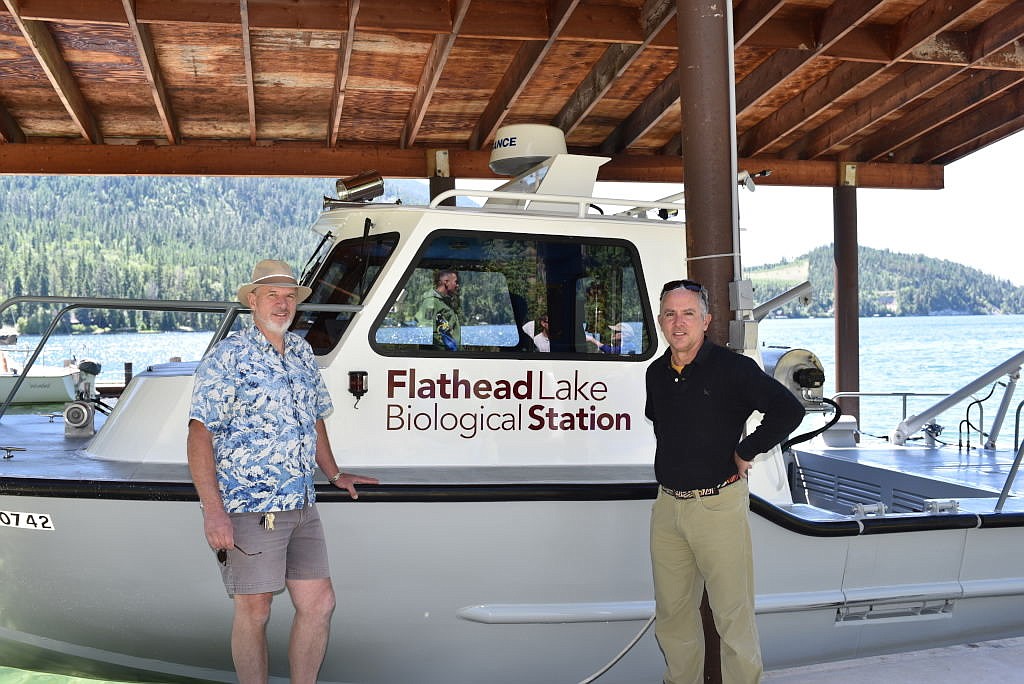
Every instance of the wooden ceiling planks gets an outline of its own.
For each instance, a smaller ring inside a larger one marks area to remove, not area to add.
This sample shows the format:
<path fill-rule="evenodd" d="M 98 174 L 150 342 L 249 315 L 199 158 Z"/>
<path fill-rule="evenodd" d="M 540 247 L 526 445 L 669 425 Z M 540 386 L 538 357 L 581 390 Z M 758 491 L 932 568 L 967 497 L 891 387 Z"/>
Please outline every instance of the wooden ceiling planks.
<path fill-rule="evenodd" d="M 146 145 L 170 148 L 161 161 L 196 146 L 249 146 L 266 155 L 250 172 L 264 173 L 276 154 L 297 155 L 294 145 L 340 150 L 340 155 L 306 155 L 335 165 L 351 148 L 353 173 L 364 170 L 366 149 L 421 152 L 392 158 L 410 165 L 403 175 L 424 175 L 429 148 L 458 150 L 466 168 L 486 168 L 487 146 L 500 124 L 524 122 L 553 123 L 566 131 L 569 148 L 614 157 L 601 174 L 680 175 L 680 116 L 674 0 L 175 0 L 4 0 L 0 8 L 0 172 L 18 172 L 10 146 L 70 145 L 75 148 Z M 897 172 L 860 173 L 857 177 L 908 183 L 936 183 L 931 169 L 907 173 L 908 165 L 942 165 L 1024 128 L 1019 105 L 1024 96 L 1024 3 L 1011 0 L 733 0 L 738 154 L 758 166 L 785 169 L 764 182 L 834 180 L 836 161 L 850 161 L 863 166 L 897 164 Z M 193 168 L 217 157 L 191 154 L 174 168 Z M 100 156 L 111 164 L 134 158 L 121 152 Z M 655 166 L 645 157 L 668 157 Z"/>

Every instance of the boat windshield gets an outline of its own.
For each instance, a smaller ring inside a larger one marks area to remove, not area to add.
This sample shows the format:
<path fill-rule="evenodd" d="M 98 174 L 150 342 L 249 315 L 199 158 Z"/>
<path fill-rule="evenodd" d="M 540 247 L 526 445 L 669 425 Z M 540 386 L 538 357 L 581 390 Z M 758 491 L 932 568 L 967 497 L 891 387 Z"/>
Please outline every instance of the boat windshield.
<path fill-rule="evenodd" d="M 430 236 L 374 324 L 371 340 L 375 351 L 390 356 L 449 354 L 477 355 L 548 352 L 578 358 L 644 360 L 656 349 L 638 253 L 631 243 L 620 239 L 563 237 L 439 230 Z"/>
<path fill-rule="evenodd" d="M 360 305 L 393 252 L 398 240 L 398 233 L 389 233 L 363 238 L 354 238 L 338 244 L 332 251 L 310 285 L 313 291 L 307 302 L 311 304 Z M 305 338 L 317 355 L 327 354 L 337 345 L 352 319 L 355 312 L 329 312 L 301 311 L 292 326 L 292 331 Z"/>

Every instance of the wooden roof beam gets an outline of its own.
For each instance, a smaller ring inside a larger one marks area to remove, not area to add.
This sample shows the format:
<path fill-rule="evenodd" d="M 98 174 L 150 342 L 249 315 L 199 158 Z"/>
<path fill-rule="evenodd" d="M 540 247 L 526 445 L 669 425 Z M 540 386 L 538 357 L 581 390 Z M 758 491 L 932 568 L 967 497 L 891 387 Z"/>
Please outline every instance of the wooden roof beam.
<path fill-rule="evenodd" d="M 553 0 L 549 9 L 549 37 L 543 41 L 525 41 L 515 56 L 479 119 L 469 139 L 469 149 L 478 150 L 491 139 L 553 45 L 573 12 L 579 4 L 580 0 Z"/>
<path fill-rule="evenodd" d="M 451 32 L 447 34 L 440 34 L 436 36 L 427 57 L 401 136 L 400 147 L 404 149 L 413 146 L 435 90 L 471 4 L 472 0 L 455 0 Z"/>
<path fill-rule="evenodd" d="M 1024 89 L 1018 88 L 973 109 L 905 149 L 900 150 L 896 157 L 928 163 L 932 160 L 945 159 L 952 161 L 983 145 L 980 141 L 988 144 L 1024 128 Z"/>
<path fill-rule="evenodd" d="M 952 120 L 960 114 L 1001 95 L 1005 91 L 1024 81 L 1024 71 L 1008 71 L 971 74 L 974 83 L 959 88 L 956 98 L 934 98 L 890 126 L 860 141 L 851 151 L 854 159 L 873 160 L 885 157 L 896 158 L 894 151 Z M 1007 7 L 970 32 L 968 51 L 974 62 L 982 62 L 993 54 L 1014 46 L 1015 42 L 1024 37 L 1024 6 L 1019 3 Z"/>
<path fill-rule="evenodd" d="M 612 155 L 625 151 L 663 118 L 680 101 L 679 68 L 678 65 L 644 100 L 628 117 L 621 122 L 603 142 L 601 146 L 601 154 Z M 678 163 L 678 154 L 674 154 L 674 161 Z"/>
<path fill-rule="evenodd" d="M 615 43 L 609 46 L 606 51 L 572 94 L 552 123 L 563 131 L 567 137 L 588 115 L 596 105 L 607 93 L 614 83 L 632 64 L 643 51 L 671 21 L 676 15 L 676 0 L 648 0 L 641 9 L 640 18 L 644 38 L 642 42 L 637 44 L 625 43 Z"/>
<path fill-rule="evenodd" d="M 1024 82 L 1024 72 L 978 72 L 970 75 L 972 83 L 958 86 L 955 95 L 948 97 L 936 97 L 849 149 L 850 158 L 867 161 L 882 159 L 896 161 L 912 159 L 928 146 L 927 136 L 933 131 L 953 121 L 967 112 L 1000 97 L 1009 90 Z"/>
<path fill-rule="evenodd" d="M 332 93 L 332 100 L 328 123 L 328 135 L 326 143 L 329 148 L 336 147 L 339 134 L 341 118 L 346 94 L 348 75 L 354 43 L 356 21 L 359 11 L 361 0 L 349 0 L 348 15 L 348 23 L 339 48 L 338 61 Z"/>
<path fill-rule="evenodd" d="M 1018 133 L 1024 129 L 1024 123 L 1019 118 L 1013 121 L 1003 123 L 985 134 L 974 136 L 971 140 L 960 145 L 941 157 L 936 158 L 936 163 L 946 165 L 954 162 L 974 152 Z"/>
<path fill-rule="evenodd" d="M 150 32 L 148 26 L 138 23 L 135 13 L 136 0 L 122 0 L 123 10 L 128 22 L 128 26 L 135 42 L 139 55 L 151 92 L 157 112 L 169 143 L 176 144 L 180 141 L 180 135 L 173 111 L 159 67 Z"/>
<path fill-rule="evenodd" d="M 257 129 L 253 66 L 249 20 L 248 0 L 240 0 L 240 10 L 241 32 L 243 62 L 246 78 L 246 86 L 250 139 L 250 143 L 255 145 L 257 141 Z"/>
<path fill-rule="evenodd" d="M 885 4 L 886 0 L 838 0 L 822 13 L 815 36 L 814 48 L 810 50 L 779 50 L 736 85 L 736 105 L 737 117 L 754 106 L 777 85 L 816 57 L 822 55 L 858 26 L 864 23 L 879 6 Z"/>
<path fill-rule="evenodd" d="M 421 149 L 397 150 L 392 146 L 354 144 L 336 148 L 296 143 L 254 146 L 244 143 L 232 145 L 183 143 L 179 145 L 99 145 L 30 143 L 15 145 L 0 145 L 0 174 L 148 175 L 333 177 L 357 174 L 371 167 L 387 178 L 428 178 L 427 159 Z M 648 155 L 617 155 L 599 170 L 599 181 L 683 183 L 683 169 L 677 158 Z M 944 185 L 942 166 L 868 163 L 858 165 L 858 186 L 877 188 L 938 189 Z M 838 164 L 826 161 L 806 162 L 756 158 L 739 160 L 743 168 L 772 168 L 772 176 L 759 180 L 759 184 L 830 187 L 838 183 Z M 452 175 L 464 178 L 497 178 L 488 168 L 489 152 L 450 149 L 449 162 Z"/>
<path fill-rule="evenodd" d="M 956 67 L 915 65 L 894 78 L 870 95 L 862 99 L 782 151 L 779 156 L 789 159 L 820 157 L 833 148 L 847 141 L 868 127 L 884 113 L 892 113 L 923 96 L 940 88 L 961 73 L 961 69 Z"/>
<path fill-rule="evenodd" d="M 736 86 L 737 113 L 741 112 L 755 103 L 781 81 L 840 39 L 884 0 L 841 0 L 824 13 L 819 39 L 819 49 L 812 51 L 779 50 Z M 644 100 L 642 104 L 607 137 L 601 148 L 603 153 L 610 154 L 625 150 L 661 119 L 673 107 L 679 102 L 678 67 Z M 662 154 L 677 155 L 681 147 L 681 136 L 676 136 L 660 150 Z M 753 18 L 745 20 L 745 25 L 752 26 L 758 22 Z M 775 7 L 769 2 L 767 11 Z"/>
<path fill-rule="evenodd" d="M 867 128 L 871 123 L 887 113 L 893 112 L 940 86 L 960 73 L 963 68 L 919 65 L 910 69 L 839 115 L 833 118 L 782 152 L 784 158 L 797 158 L 812 159 L 823 155 Z M 967 5 L 973 6 L 978 0 L 930 0 L 909 15 L 898 25 L 895 34 L 897 38 L 891 61 L 895 63 L 922 42 L 943 31 L 960 18 Z"/>
<path fill-rule="evenodd" d="M 26 40 L 36 59 L 82 136 L 91 143 L 99 144 L 103 142 L 103 137 L 90 108 L 79 88 L 77 82 L 63 58 L 57 45 L 44 22 L 22 18 L 19 10 L 20 4 L 19 0 L 3 0 L 9 12 Z"/>
<path fill-rule="evenodd" d="M 26 142 L 26 137 L 16 120 L 2 103 L 0 103 L 0 142 L 7 143 L 22 143 Z"/>
<path fill-rule="evenodd" d="M 826 76 L 820 79 L 778 108 L 770 115 L 738 137 L 738 153 L 742 156 L 754 156 L 763 152 L 787 135 L 828 109 L 838 99 L 883 69 L 885 65 L 866 62 L 844 62 Z"/>
<path fill-rule="evenodd" d="M 734 11 L 733 25 L 734 45 L 738 46 L 746 44 L 755 33 L 771 20 L 780 9 L 786 4 L 785 0 L 744 0 Z"/>
<path fill-rule="evenodd" d="M 344 25 L 346 0 L 320 0 L 316 2 L 295 2 L 291 0 L 264 0 L 251 6 L 250 25 L 254 28 L 267 29 L 322 30 L 341 30 Z M 135 10 L 138 21 L 145 23 L 181 24 L 186 23 L 238 26 L 240 22 L 237 0 L 177 0 L 170 2 L 163 0 L 137 0 Z M 79 23 L 124 25 L 125 20 L 120 0 L 22 0 L 25 17 L 42 21 L 57 21 L 63 23 Z"/>

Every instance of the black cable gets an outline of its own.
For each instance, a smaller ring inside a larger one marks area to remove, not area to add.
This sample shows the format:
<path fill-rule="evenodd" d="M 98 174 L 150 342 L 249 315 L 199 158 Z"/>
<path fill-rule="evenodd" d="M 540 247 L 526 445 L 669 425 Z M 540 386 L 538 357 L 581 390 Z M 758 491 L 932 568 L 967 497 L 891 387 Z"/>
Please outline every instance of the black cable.
<path fill-rule="evenodd" d="M 830 405 L 834 408 L 834 416 L 823 426 L 817 429 L 792 438 L 782 443 L 781 450 L 785 451 L 794 445 L 811 439 L 822 433 L 837 423 L 839 419 L 843 414 L 841 407 L 835 402 L 826 398 L 822 398 L 822 401 Z"/>

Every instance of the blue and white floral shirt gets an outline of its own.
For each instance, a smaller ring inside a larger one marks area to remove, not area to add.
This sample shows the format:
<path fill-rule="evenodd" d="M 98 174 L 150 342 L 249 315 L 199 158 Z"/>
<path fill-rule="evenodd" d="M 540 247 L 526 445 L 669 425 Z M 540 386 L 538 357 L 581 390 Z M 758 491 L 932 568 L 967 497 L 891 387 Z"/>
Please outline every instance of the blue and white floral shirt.
<path fill-rule="evenodd" d="M 297 509 L 315 501 L 313 481 L 316 470 L 316 421 L 330 414 L 333 405 L 311 349 L 303 339 L 291 333 L 285 335 L 285 355 L 280 355 L 258 328 L 252 326 L 223 340 L 206 355 L 197 368 L 189 418 L 201 421 L 212 434 L 218 482 L 225 509 L 228 513 L 284 511 Z"/>

